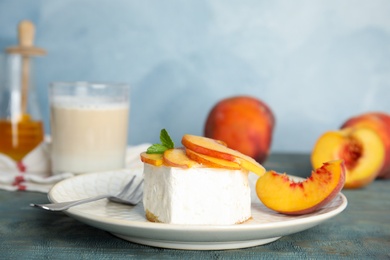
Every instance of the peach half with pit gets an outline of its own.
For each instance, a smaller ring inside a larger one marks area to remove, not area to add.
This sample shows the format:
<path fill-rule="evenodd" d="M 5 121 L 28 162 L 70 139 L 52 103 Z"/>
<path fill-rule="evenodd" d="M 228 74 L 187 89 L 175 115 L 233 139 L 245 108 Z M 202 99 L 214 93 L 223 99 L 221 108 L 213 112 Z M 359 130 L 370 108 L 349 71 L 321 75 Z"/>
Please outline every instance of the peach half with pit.
<path fill-rule="evenodd" d="M 323 207 L 335 198 L 343 187 L 345 180 L 345 166 L 343 160 L 337 160 L 324 163 L 320 168 L 312 172 L 311 176 L 305 180 L 296 182 L 291 179 L 287 174 L 281 174 L 274 171 L 269 171 L 257 180 L 256 185 L 256 192 L 258 197 L 265 206 L 277 212 L 289 215 L 298 215 L 311 213 Z"/>
<path fill-rule="evenodd" d="M 377 178 L 383 178 L 385 179 L 390 178 L 390 115 L 386 113 L 382 112 L 366 112 L 368 113 L 361 114 L 350 118 L 342 124 L 341 128 L 351 128 L 349 127 L 359 128 L 363 127 L 371 129 L 377 133 L 380 137 L 385 148 L 385 160 L 382 167 L 378 173 Z"/>
<path fill-rule="evenodd" d="M 182 137 L 182 141 L 181 141 L 185 148 L 193 151 L 197 153 L 220 159 L 229 161 L 237 163 L 242 168 L 252 172 L 258 175 L 258 176 L 262 176 L 265 172 L 264 167 L 252 158 L 237 151 L 229 148 L 219 141 L 210 138 L 186 134 Z"/>
<path fill-rule="evenodd" d="M 360 127 L 358 128 L 344 128 L 340 130 L 325 132 L 317 141 L 311 153 L 311 161 L 314 169 L 320 167 L 324 162 L 337 159 L 341 159 L 344 160 L 346 168 L 346 179 L 344 188 L 360 188 L 366 186 L 374 180 L 382 168 L 385 156 L 385 147 L 379 135 L 373 130 L 368 128 Z"/>

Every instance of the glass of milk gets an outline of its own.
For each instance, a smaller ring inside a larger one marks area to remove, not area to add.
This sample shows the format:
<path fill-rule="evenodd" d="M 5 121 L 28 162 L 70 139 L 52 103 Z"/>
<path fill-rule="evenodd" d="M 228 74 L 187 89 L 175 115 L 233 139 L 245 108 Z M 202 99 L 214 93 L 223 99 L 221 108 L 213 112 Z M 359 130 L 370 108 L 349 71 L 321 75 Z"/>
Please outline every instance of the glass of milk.
<path fill-rule="evenodd" d="M 89 172 L 112 170 L 123 168 L 125 165 L 125 155 L 127 144 L 128 123 L 130 102 L 129 99 L 129 86 L 126 84 L 113 84 L 81 82 L 53 82 L 49 88 L 50 112 L 50 121 L 52 142 L 51 149 L 52 170 L 53 174 L 57 174 L 68 172 L 79 174 Z"/>

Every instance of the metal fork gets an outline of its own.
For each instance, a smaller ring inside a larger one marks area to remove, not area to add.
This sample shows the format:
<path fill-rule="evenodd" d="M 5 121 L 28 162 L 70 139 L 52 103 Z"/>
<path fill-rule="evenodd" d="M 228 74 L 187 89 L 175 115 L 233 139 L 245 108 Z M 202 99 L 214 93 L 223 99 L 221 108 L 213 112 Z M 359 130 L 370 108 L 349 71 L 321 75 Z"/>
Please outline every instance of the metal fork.
<path fill-rule="evenodd" d="M 135 188 L 131 188 L 137 176 L 134 176 L 117 195 L 108 194 L 100 195 L 93 197 L 72 201 L 58 203 L 46 204 L 30 204 L 30 206 L 39 208 L 51 211 L 62 211 L 78 205 L 95 201 L 102 199 L 107 198 L 111 201 L 124 204 L 131 205 L 135 205 L 139 203 L 142 199 L 143 193 L 142 185 L 144 180 L 139 181 Z"/>

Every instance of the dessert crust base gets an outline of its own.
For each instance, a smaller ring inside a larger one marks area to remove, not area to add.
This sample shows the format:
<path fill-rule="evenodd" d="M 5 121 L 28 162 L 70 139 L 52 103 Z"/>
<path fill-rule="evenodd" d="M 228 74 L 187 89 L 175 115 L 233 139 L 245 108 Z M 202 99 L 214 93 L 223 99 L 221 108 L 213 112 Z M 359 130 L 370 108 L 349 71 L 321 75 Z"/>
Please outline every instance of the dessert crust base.
<path fill-rule="evenodd" d="M 162 223 L 158 218 L 157 216 L 156 216 L 148 210 L 146 209 L 145 211 L 146 219 L 151 222 Z"/>
<path fill-rule="evenodd" d="M 156 216 L 148 210 L 146 208 L 145 213 L 146 219 L 151 222 L 160 223 L 164 223 L 160 221 L 157 216 Z M 249 218 L 245 220 L 240 222 L 236 222 L 235 224 L 242 224 L 251 219 L 253 218 L 251 217 L 249 217 Z"/>

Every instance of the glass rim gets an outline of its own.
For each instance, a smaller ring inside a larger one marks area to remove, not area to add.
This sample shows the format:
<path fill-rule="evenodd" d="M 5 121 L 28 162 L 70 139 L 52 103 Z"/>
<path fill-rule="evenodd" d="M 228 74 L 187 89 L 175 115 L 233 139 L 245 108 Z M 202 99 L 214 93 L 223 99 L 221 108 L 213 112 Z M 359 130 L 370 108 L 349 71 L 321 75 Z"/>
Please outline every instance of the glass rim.
<path fill-rule="evenodd" d="M 61 86 L 68 87 L 95 87 L 99 88 L 106 87 L 129 87 L 131 86 L 127 83 L 123 82 L 112 82 L 84 81 L 52 81 L 54 82 L 50 82 L 49 87 Z"/>

